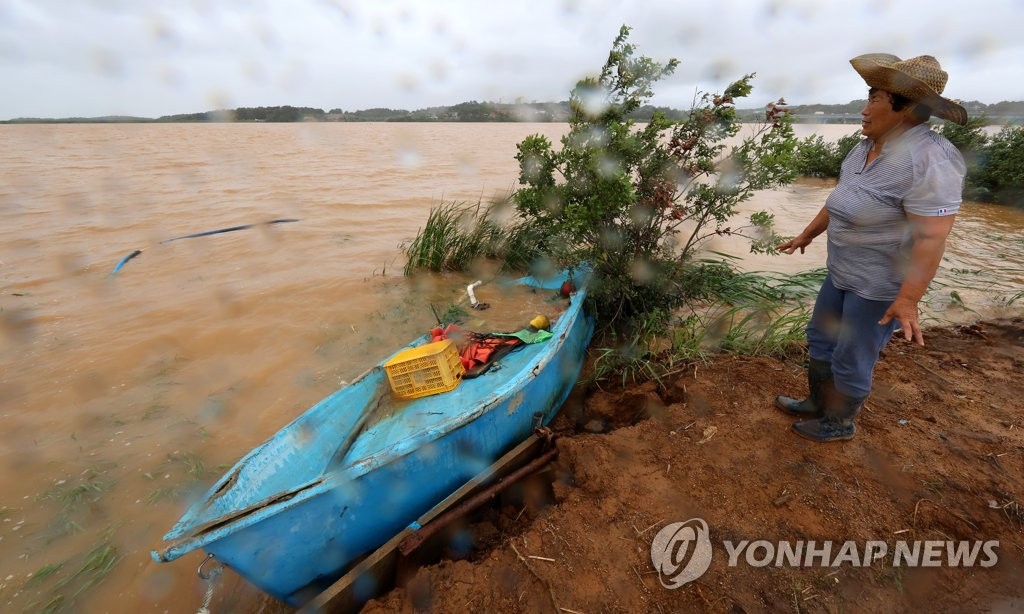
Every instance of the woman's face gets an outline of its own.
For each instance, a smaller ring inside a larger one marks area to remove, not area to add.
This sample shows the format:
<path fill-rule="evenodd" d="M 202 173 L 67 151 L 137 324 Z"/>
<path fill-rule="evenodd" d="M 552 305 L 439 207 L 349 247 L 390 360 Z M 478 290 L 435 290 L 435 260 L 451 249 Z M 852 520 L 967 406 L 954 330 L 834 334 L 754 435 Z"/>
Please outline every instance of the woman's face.
<path fill-rule="evenodd" d="M 862 112 L 862 133 L 866 137 L 876 141 L 887 134 L 902 122 L 905 115 L 904 111 L 897 112 L 892 109 L 892 99 L 888 92 L 881 90 L 875 90 L 869 97 L 868 101 Z"/>

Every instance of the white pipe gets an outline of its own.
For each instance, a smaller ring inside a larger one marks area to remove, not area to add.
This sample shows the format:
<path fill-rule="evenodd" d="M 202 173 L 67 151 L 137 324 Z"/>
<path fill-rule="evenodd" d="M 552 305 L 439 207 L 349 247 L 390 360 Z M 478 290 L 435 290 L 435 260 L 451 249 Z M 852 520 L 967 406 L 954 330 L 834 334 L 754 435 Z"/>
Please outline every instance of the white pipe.
<path fill-rule="evenodd" d="M 474 293 L 473 289 L 483 283 L 481 280 L 478 280 L 468 285 L 466 290 L 470 300 L 471 307 L 475 307 L 478 303 Z"/>

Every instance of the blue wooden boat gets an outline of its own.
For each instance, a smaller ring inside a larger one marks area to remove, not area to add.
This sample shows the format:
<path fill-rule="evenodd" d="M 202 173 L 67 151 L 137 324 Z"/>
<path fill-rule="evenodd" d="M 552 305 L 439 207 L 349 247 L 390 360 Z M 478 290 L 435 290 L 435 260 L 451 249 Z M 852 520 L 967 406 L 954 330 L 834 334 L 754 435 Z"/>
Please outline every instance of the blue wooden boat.
<path fill-rule="evenodd" d="M 164 537 L 164 547 L 151 553 L 157 562 L 168 562 L 201 548 L 267 593 L 296 606 L 306 601 L 363 555 L 376 549 L 529 435 L 537 422 L 548 423 L 576 383 L 593 329 L 593 319 L 583 311 L 585 288 L 579 288 L 551 327 L 552 339 L 520 347 L 501 359 L 500 367 L 463 382 L 450 392 L 404 401 L 392 400 L 383 361 L 349 385 L 326 397 L 247 455 L 212 486 Z M 568 276 L 564 273 L 542 281 L 530 276 L 514 282 L 556 292 Z M 389 404 L 388 411 L 378 411 L 382 402 Z M 408 347 L 428 342 L 424 337 Z"/>

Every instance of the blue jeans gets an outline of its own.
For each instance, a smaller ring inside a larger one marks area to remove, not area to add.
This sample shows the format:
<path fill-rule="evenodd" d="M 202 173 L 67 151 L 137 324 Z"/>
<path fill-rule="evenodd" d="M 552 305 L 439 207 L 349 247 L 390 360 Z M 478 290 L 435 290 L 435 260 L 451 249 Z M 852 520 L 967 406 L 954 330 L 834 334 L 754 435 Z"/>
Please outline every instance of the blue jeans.
<path fill-rule="evenodd" d="M 817 298 L 811 319 L 806 329 L 810 356 L 814 359 L 831 362 L 836 390 L 844 395 L 855 398 L 867 397 L 871 389 L 873 370 L 881 351 L 892 335 L 898 323 L 895 319 L 885 326 L 877 324 L 892 302 L 863 299 L 852 292 L 835 288 L 830 276 L 826 276 Z"/>

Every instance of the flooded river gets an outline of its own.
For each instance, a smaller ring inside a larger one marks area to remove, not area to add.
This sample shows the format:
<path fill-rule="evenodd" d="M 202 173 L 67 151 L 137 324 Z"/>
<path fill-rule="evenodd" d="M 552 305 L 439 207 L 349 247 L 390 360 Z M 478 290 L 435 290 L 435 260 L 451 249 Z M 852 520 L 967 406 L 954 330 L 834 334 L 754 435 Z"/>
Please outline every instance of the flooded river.
<path fill-rule="evenodd" d="M 556 142 L 566 129 L 564 124 L 333 124 L 0 125 L 0 376 L 0 603 L 5 611 L 37 610 L 194 612 L 202 605 L 207 585 L 194 577 L 201 553 L 159 566 L 148 556 L 190 501 L 239 457 L 324 396 L 435 323 L 430 307 L 455 301 L 468 280 L 455 276 L 416 281 L 403 277 L 399 244 L 415 235 L 431 207 L 445 201 L 477 202 L 510 191 L 516 179 L 515 145 L 530 133 L 543 133 Z M 928 310 L 935 322 L 1019 313 L 1024 300 L 1006 304 L 1024 285 L 1024 212 L 1001 206 L 966 204 L 958 218 Z M 758 195 L 746 208 L 773 210 L 782 233 L 797 234 L 822 205 L 832 183 L 805 181 Z M 824 265 L 823 237 L 802 256 L 744 258 L 744 267 L 793 272 Z M 816 129 L 831 141 L 854 128 L 847 126 L 797 126 L 801 137 Z M 252 590 L 239 584 L 218 587 L 238 599 L 261 603 Z M 184 235 L 250 224 L 245 230 L 167 242 Z M 476 291 L 481 301 L 498 300 L 485 285 Z M 114 266 L 137 250 L 142 250 L 113 277 Z M 744 256 L 742 245 L 712 245 Z"/>

